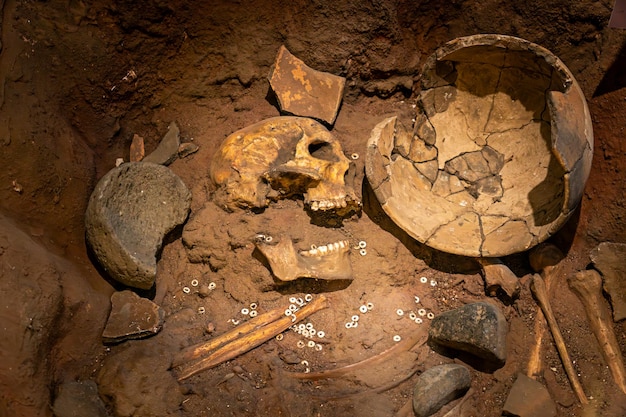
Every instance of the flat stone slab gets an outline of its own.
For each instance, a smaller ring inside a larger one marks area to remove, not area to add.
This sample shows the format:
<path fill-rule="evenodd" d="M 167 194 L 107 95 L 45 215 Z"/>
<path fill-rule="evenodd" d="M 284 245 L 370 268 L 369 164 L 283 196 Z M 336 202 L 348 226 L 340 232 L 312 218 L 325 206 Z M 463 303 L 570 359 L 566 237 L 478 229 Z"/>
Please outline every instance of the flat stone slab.
<path fill-rule="evenodd" d="M 157 334 L 162 328 L 163 322 L 165 315 L 164 311 L 160 306 L 145 298 L 140 297 L 132 291 L 126 290 L 112 294 L 111 301 L 112 306 L 110 314 L 102 336 L 104 343 L 117 343 L 131 339 L 139 339 L 148 337 Z"/>
<path fill-rule="evenodd" d="M 489 364 L 488 368 L 500 368 L 506 361 L 506 338 L 508 326 L 505 318 L 501 311 L 494 305 L 486 302 L 477 302 L 452 310 L 443 313 L 437 316 L 432 320 L 429 330 L 430 341 L 443 347 L 467 353 L 485 361 Z"/>
<path fill-rule="evenodd" d="M 464 366 L 456 364 L 445 364 L 430 368 L 424 372 L 418 377 L 413 394 L 413 409 L 416 417 L 427 417 L 435 413 L 448 403 L 464 395 L 470 387 L 471 383 L 471 378 L 469 370 Z"/>
<path fill-rule="evenodd" d="M 556 405 L 550 396 L 546 388 L 540 383 L 520 373 L 517 378 L 508 396 L 503 408 L 503 412 L 507 415 L 522 417 L 553 417 L 557 415 Z"/>
<path fill-rule="evenodd" d="M 626 244 L 620 243 L 603 242 L 591 252 L 590 256 L 595 268 L 603 275 L 603 288 L 609 294 L 613 312 L 613 318 L 616 322 L 626 318 Z"/>
<path fill-rule="evenodd" d="M 269 82 L 277 98 L 281 110 L 294 115 L 314 118 L 332 125 L 336 118 L 343 95 L 346 80 L 342 77 L 328 73 L 315 70 L 309 67 L 302 61 L 290 53 L 285 46 L 281 46 L 269 75 Z"/>
<path fill-rule="evenodd" d="M 164 165 L 168 165 L 174 161 L 177 157 L 180 144 L 180 131 L 176 123 L 173 120 L 168 127 L 168 131 L 162 139 L 157 148 L 148 155 L 143 158 L 143 162 L 150 162 Z"/>
<path fill-rule="evenodd" d="M 90 198 L 85 217 L 86 236 L 88 244 L 100 264 L 111 278 L 127 286 L 143 289 L 150 289 L 154 283 L 157 267 L 157 254 L 161 249 L 163 238 L 171 231 L 186 220 L 190 209 L 191 194 L 181 179 L 165 166 L 146 162 L 135 162 L 122 164 L 108 172 L 97 184 Z"/>

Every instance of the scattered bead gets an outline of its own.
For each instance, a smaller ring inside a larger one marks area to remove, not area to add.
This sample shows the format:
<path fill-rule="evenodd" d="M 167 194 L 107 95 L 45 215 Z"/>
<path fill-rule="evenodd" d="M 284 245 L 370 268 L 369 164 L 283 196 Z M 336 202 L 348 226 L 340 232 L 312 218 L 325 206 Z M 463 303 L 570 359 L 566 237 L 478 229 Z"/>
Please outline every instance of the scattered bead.
<path fill-rule="evenodd" d="M 287 316 L 291 316 L 293 313 L 291 309 L 286 309 L 284 313 Z"/>
<path fill-rule="evenodd" d="M 325 332 L 321 330 L 317 332 L 317 337 L 320 338 L 324 338 L 325 336 Z"/>
<path fill-rule="evenodd" d="M 419 317 L 416 317 L 414 321 L 416 322 L 414 323 L 420 324 L 424 321 Z"/>
<path fill-rule="evenodd" d="M 401 336 L 399 335 L 394 335 L 393 338 L 394 341 L 397 342 L 401 341 Z"/>
<path fill-rule="evenodd" d="M 295 304 L 296 302 L 296 297 L 290 297 L 289 300 L 290 303 Z"/>
<path fill-rule="evenodd" d="M 306 360 L 302 360 L 300 363 L 300 364 L 308 367 L 309 365 L 308 361 Z"/>
<path fill-rule="evenodd" d="M 297 311 L 298 309 L 296 305 L 294 304 L 290 304 L 289 309 L 290 310 L 293 312 Z"/>
<path fill-rule="evenodd" d="M 312 341 L 308 341 L 307 344 L 307 346 L 310 348 L 314 348 L 316 343 L 315 342 L 311 340 Z"/>
<path fill-rule="evenodd" d="M 363 248 L 361 250 L 360 248 L 359 254 L 362 256 L 366 256 L 367 254 L 367 250 Z"/>
<path fill-rule="evenodd" d="M 242 308 L 241 310 L 241 314 L 246 315 L 248 315 L 250 312 L 248 308 Z"/>
<path fill-rule="evenodd" d="M 353 323 L 352 321 L 352 327 L 354 328 L 358 327 L 358 321 L 354 321 Z"/>
<path fill-rule="evenodd" d="M 419 304 L 420 300 L 421 299 L 417 296 L 415 296 L 415 303 L 418 304 Z"/>
<path fill-rule="evenodd" d="M 256 310 L 258 306 L 257 303 L 251 303 L 249 306 L 251 310 Z"/>
<path fill-rule="evenodd" d="M 264 238 L 265 242 L 269 243 L 272 242 L 273 239 L 272 236 L 265 236 Z"/>
<path fill-rule="evenodd" d="M 437 283 L 435 280 L 431 280 L 430 283 L 430 285 L 434 287 L 435 285 L 436 287 Z"/>
<path fill-rule="evenodd" d="M 315 350 L 317 351 L 321 351 L 323 348 L 324 347 L 320 344 L 319 343 L 315 344 Z"/>
<path fill-rule="evenodd" d="M 417 318 L 416 314 L 412 311 L 409 313 L 409 317 L 411 320 L 415 320 Z"/>
<path fill-rule="evenodd" d="M 358 246 L 363 249 L 366 248 L 367 244 L 366 241 L 359 241 Z"/>
<path fill-rule="evenodd" d="M 346 322 L 345 325 L 346 329 L 347 327 L 348 329 L 353 327 L 353 323 L 355 322 Z"/>
<path fill-rule="evenodd" d="M 427 315 L 427 318 L 431 320 L 434 319 L 434 314 L 431 312 L 430 311 Z"/>
<path fill-rule="evenodd" d="M 249 316 L 252 317 L 256 317 L 258 314 L 256 310 L 252 310 L 251 312 L 250 310 Z"/>
<path fill-rule="evenodd" d="M 197 279 L 193 279 L 191 282 L 191 286 L 196 287 L 200 284 L 199 283 Z"/>
<path fill-rule="evenodd" d="M 352 153 L 351 155 L 351 159 L 355 160 L 359 159 L 359 154 L 357 153 Z"/>
<path fill-rule="evenodd" d="M 313 324 L 312 323 L 308 323 L 305 325 L 306 329 L 311 330 L 315 329 L 314 328 Z"/>
<path fill-rule="evenodd" d="M 364 314 L 368 312 L 368 309 L 366 305 L 362 305 L 361 307 L 360 305 L 359 311 Z"/>
<path fill-rule="evenodd" d="M 305 300 L 306 302 L 310 302 L 313 298 L 312 294 L 306 294 L 305 296 Z"/>
<path fill-rule="evenodd" d="M 428 278 L 424 276 L 423 275 L 420 279 L 421 284 L 422 283 L 426 283 L 428 282 Z"/>
<path fill-rule="evenodd" d="M 299 340 L 297 343 L 297 347 L 300 348 L 304 348 L 305 344 L 302 340 Z"/>
<path fill-rule="evenodd" d="M 404 311 L 402 309 L 398 309 L 397 308 L 396 313 L 398 316 L 402 316 L 404 315 Z"/>
<path fill-rule="evenodd" d="M 198 313 L 200 314 L 204 314 L 206 310 L 205 311 L 205 307 L 202 307 L 202 306 L 198 308 Z"/>
<path fill-rule="evenodd" d="M 351 318 L 351 319 L 353 322 L 357 322 L 359 320 L 359 316 L 357 315 L 353 315 Z"/>
<path fill-rule="evenodd" d="M 422 308 L 423 309 L 419 309 L 418 312 L 419 315 L 422 316 L 426 315 L 426 310 Z"/>
<path fill-rule="evenodd" d="M 374 308 L 374 304 L 370 302 L 366 304 L 368 310 L 372 310 Z"/>
<path fill-rule="evenodd" d="M 281 333 L 277 335 L 275 336 L 277 337 L 275 337 L 277 341 L 282 341 L 284 337 L 285 336 Z"/>
<path fill-rule="evenodd" d="M 210 282 L 208 286 L 209 290 L 214 290 L 216 287 L 217 286 L 215 282 Z"/>
<path fill-rule="evenodd" d="M 182 290 L 185 294 L 189 294 L 191 290 L 190 289 L 190 288 L 186 286 L 185 287 L 184 286 Z"/>

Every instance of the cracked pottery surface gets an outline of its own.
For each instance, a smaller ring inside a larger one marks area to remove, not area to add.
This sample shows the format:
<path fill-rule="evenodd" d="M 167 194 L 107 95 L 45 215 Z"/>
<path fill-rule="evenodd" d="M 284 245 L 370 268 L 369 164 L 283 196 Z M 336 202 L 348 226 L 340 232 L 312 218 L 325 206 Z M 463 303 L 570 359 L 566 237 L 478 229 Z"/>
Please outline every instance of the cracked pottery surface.
<path fill-rule="evenodd" d="M 396 117 L 387 118 L 373 129 L 368 143 L 366 173 L 376 196 L 391 219 L 414 238 L 436 249 L 464 256 L 487 257 L 503 256 L 526 250 L 550 237 L 565 223 L 579 203 L 591 166 L 593 151 L 593 135 L 590 116 L 584 96 L 574 77 L 562 62 L 545 48 L 519 38 L 500 35 L 476 35 L 453 40 L 436 51 L 425 64 L 413 132 L 406 129 Z"/>

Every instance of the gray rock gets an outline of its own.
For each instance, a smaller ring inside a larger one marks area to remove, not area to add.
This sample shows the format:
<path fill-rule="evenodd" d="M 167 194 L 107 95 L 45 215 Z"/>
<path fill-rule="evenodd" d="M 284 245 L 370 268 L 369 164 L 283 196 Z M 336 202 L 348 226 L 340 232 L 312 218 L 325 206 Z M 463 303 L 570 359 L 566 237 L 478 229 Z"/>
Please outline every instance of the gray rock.
<path fill-rule="evenodd" d="M 124 290 L 113 294 L 111 298 L 111 311 L 102 336 L 104 343 L 116 343 L 131 339 L 138 339 L 151 336 L 159 332 L 162 328 L 165 314 L 162 308 L 148 299 L 140 297 L 132 291 Z"/>
<path fill-rule="evenodd" d="M 413 394 L 413 409 L 416 417 L 426 417 L 435 413 L 445 405 L 450 402 L 464 395 L 470 387 L 471 381 L 471 377 L 468 369 L 462 365 L 454 364 L 445 364 L 430 368 L 419 376 Z"/>
<path fill-rule="evenodd" d="M 143 159 L 143 162 L 149 162 L 164 165 L 168 165 L 174 161 L 178 155 L 180 143 L 180 137 L 179 135 L 180 131 L 176 123 L 173 120 L 168 127 L 168 131 L 159 144 L 157 148 Z"/>
<path fill-rule="evenodd" d="M 591 252 L 590 256 L 595 268 L 599 270 L 603 276 L 603 286 L 605 291 L 609 294 L 613 311 L 613 318 L 616 322 L 626 318 L 626 244 L 618 243 L 603 242 Z"/>
<path fill-rule="evenodd" d="M 191 202 L 191 194 L 181 179 L 165 166 L 144 162 L 122 164 L 108 172 L 97 184 L 90 198 L 85 217 L 86 235 L 87 241 L 99 263 L 112 278 L 125 285 L 142 289 L 149 289 L 153 286 L 156 274 L 156 256 L 161 248 L 163 239 L 168 233 L 187 219 Z"/>
<path fill-rule="evenodd" d="M 486 302 L 476 302 L 441 314 L 434 318 L 429 329 L 429 337 L 431 342 L 445 348 L 449 348 L 469 354 L 486 362 L 484 366 L 490 369 L 496 369 L 504 365 L 506 358 L 506 346 L 507 322 L 501 311 L 495 306 Z"/>
<path fill-rule="evenodd" d="M 83 417 L 87 416 L 94 417 L 106 417 L 110 415 L 107 412 L 104 404 L 99 397 L 96 383 L 93 381 L 82 381 L 80 382 L 73 381 L 63 383 L 59 388 L 58 394 L 53 405 L 53 412 L 55 417 Z"/>
<path fill-rule="evenodd" d="M 530 378 L 523 374 L 519 374 L 508 396 L 503 408 L 504 415 L 508 415 L 520 417 L 555 417 L 557 412 L 555 403 L 551 398 L 546 388 L 540 383 Z"/>

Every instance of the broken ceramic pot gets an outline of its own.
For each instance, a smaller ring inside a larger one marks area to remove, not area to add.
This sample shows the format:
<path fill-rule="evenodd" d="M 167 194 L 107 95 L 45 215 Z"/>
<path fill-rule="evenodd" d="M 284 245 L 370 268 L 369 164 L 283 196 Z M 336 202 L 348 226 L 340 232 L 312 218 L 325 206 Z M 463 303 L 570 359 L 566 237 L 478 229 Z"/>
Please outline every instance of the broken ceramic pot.
<path fill-rule="evenodd" d="M 282 116 L 265 120 L 235 132 L 226 138 L 214 157 L 210 171 L 211 177 L 217 188 L 214 198 L 218 205 L 229 210 L 240 208 L 263 208 L 268 206 L 271 201 L 303 194 L 305 204 L 313 211 L 322 211 L 331 210 L 336 213 L 348 213 L 360 206 L 352 187 L 343 180 L 351 163 L 343 152 L 340 144 L 323 125 L 311 119 L 300 117 Z"/>
<path fill-rule="evenodd" d="M 574 77 L 562 62 L 546 49 L 522 39 L 500 35 L 475 35 L 454 40 L 439 49 L 425 64 L 413 132 L 404 129 L 396 117 L 387 118 L 375 127 L 369 140 L 366 164 L 367 177 L 382 207 L 392 220 L 418 241 L 441 251 L 472 257 L 497 257 L 527 250 L 551 236 L 566 222 L 579 203 L 590 169 L 593 151 L 593 136 L 590 116 L 584 96 Z"/>
<path fill-rule="evenodd" d="M 258 249 L 268 261 L 273 274 L 281 281 L 292 281 L 299 278 L 310 278 L 326 280 L 352 280 L 352 270 L 349 258 L 349 242 L 344 240 L 320 246 L 313 246 L 307 250 L 297 250 L 290 238 L 283 236 L 272 236 L 260 234 L 255 237 L 255 244 Z"/>

